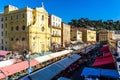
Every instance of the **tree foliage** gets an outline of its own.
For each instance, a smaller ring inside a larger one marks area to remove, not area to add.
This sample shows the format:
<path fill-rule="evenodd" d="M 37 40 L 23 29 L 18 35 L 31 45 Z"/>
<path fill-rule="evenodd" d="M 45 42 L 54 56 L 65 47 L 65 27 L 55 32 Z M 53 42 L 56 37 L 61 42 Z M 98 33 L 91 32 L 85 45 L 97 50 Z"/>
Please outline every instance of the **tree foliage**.
<path fill-rule="evenodd" d="M 67 24 L 71 24 L 69 25 L 76 27 L 87 28 L 92 27 L 96 30 L 101 29 L 116 30 L 120 30 L 120 21 L 106 20 L 108 21 L 96 20 L 91 20 L 87 18 L 83 18 L 76 20 L 77 19 L 73 19 Z"/>

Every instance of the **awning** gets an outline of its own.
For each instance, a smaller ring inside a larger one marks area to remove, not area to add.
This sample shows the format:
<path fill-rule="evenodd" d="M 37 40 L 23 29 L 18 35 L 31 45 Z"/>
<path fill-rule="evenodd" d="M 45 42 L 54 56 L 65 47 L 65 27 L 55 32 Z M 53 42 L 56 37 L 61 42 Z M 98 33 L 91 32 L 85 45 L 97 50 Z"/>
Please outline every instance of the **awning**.
<path fill-rule="evenodd" d="M 104 69 L 101 69 L 101 76 L 111 78 L 119 78 L 119 75 L 117 70 Z"/>
<path fill-rule="evenodd" d="M 74 50 L 78 50 L 82 48 L 84 46 L 82 45 L 78 45 L 71 48 Z"/>
<path fill-rule="evenodd" d="M 36 60 L 40 63 L 53 59 L 57 57 L 62 56 L 66 54 L 68 54 L 72 52 L 72 50 L 63 50 L 65 51 L 61 51 L 59 52 L 53 53 L 43 56 L 41 56 L 34 59 Z"/>
<path fill-rule="evenodd" d="M 98 58 L 100 57 L 96 58 L 96 59 L 92 66 L 102 68 L 115 68 L 114 61 L 113 57 L 111 56 L 109 57 L 104 57 Z"/>
<path fill-rule="evenodd" d="M 99 77 L 100 75 L 100 70 L 98 69 L 93 68 L 89 68 L 85 67 L 82 72 L 81 75 L 82 76 L 90 76 Z"/>
<path fill-rule="evenodd" d="M 28 62 L 26 61 L 25 61 L 11 65 L 3 67 L 1 69 L 7 76 L 11 75 L 17 72 L 19 72 L 28 68 Z M 30 61 L 30 65 L 31 67 L 36 65 L 40 63 L 39 62 L 33 59 L 33 60 Z"/>
<path fill-rule="evenodd" d="M 4 51 L 0 50 L 0 54 L 1 56 L 5 56 L 12 51 Z"/>
<path fill-rule="evenodd" d="M 29 78 L 30 76 L 32 80 L 50 80 L 62 71 L 64 70 L 74 62 L 80 58 L 80 56 L 76 54 L 74 54 L 69 57 L 67 57 L 63 59 L 48 66 L 33 73 L 29 75 Z M 26 76 L 20 80 L 24 80 L 28 79 L 28 76 Z"/>
<path fill-rule="evenodd" d="M 61 77 L 56 80 L 70 80 L 72 79 L 64 78 L 66 77 Z"/>
<path fill-rule="evenodd" d="M 93 45 L 85 49 L 81 50 L 81 53 L 86 54 L 96 47 L 97 46 Z"/>
<path fill-rule="evenodd" d="M 102 52 L 106 50 L 109 50 L 109 46 L 104 46 L 106 47 L 103 47 L 99 50 Z"/>
<path fill-rule="evenodd" d="M 91 68 L 85 67 L 82 72 L 81 75 L 82 76 L 86 76 L 90 77 L 88 76 L 95 77 L 100 77 L 113 78 L 119 78 L 119 75 L 117 70 L 109 69 L 103 69 Z"/>
<path fill-rule="evenodd" d="M 14 64 L 15 60 L 16 59 L 9 59 L 11 60 L 1 61 L 0 63 L 0 67 L 3 67 L 8 66 Z"/>
<path fill-rule="evenodd" d="M 28 62 L 26 61 L 21 62 L 14 64 L 15 60 L 14 62 L 14 58 L 13 60 L 4 61 L 0 62 L 0 66 L 2 71 L 6 74 L 6 76 L 12 75 L 17 72 L 19 72 L 28 68 Z M 44 56 L 43 56 L 30 60 L 30 65 L 31 67 L 41 63 L 44 62 L 45 62 L 54 58 L 65 55 L 66 54 L 70 54 L 68 53 L 72 52 L 72 50 L 66 50 L 62 51 L 54 53 Z M 0 76 L 4 77 L 5 76 L 1 75 Z"/>
<path fill-rule="evenodd" d="M 104 57 L 107 56 L 105 57 L 109 56 L 112 56 L 112 53 L 110 52 L 106 53 L 104 53 Z"/>

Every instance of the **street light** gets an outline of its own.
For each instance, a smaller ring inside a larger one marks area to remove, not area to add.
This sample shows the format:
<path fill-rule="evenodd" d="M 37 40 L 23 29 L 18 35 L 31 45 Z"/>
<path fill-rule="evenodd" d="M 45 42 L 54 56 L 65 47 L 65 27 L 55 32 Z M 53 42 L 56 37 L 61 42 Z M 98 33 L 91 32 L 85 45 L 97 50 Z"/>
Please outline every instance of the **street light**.
<path fill-rule="evenodd" d="M 26 56 L 28 64 L 28 73 L 29 75 L 32 71 L 32 69 L 30 65 L 30 58 L 31 52 L 29 50 L 28 53 Z"/>
<path fill-rule="evenodd" d="M 24 50 L 24 56 L 28 63 L 28 73 L 29 75 L 32 71 L 32 69 L 30 65 L 30 58 L 31 52 L 28 50 Z M 27 54 L 27 55 L 26 56 L 26 54 Z"/>

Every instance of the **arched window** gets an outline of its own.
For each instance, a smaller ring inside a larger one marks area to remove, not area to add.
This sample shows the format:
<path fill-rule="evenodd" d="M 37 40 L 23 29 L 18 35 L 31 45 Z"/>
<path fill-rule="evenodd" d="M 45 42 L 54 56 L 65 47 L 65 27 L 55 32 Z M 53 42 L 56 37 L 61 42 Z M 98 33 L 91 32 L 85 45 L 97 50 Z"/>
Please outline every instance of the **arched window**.
<path fill-rule="evenodd" d="M 25 37 L 24 38 L 23 36 L 22 41 L 25 41 Z"/>
<path fill-rule="evenodd" d="M 19 41 L 18 37 L 17 39 L 16 37 L 16 41 Z"/>
<path fill-rule="evenodd" d="M 25 30 L 26 27 L 24 26 L 22 26 L 22 30 Z"/>
<path fill-rule="evenodd" d="M 44 15 L 42 15 L 42 21 L 44 21 Z"/>
<path fill-rule="evenodd" d="M 18 31 L 19 30 L 19 26 L 16 26 L 16 30 Z"/>
<path fill-rule="evenodd" d="M 11 41 L 13 41 L 13 38 L 11 38 Z"/>

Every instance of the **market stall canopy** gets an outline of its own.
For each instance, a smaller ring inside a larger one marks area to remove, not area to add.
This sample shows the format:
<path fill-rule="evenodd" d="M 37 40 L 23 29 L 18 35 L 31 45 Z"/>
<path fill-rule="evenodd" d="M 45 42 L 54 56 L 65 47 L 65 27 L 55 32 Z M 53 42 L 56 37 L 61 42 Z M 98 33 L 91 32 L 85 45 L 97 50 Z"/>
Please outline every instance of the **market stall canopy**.
<path fill-rule="evenodd" d="M 100 75 L 104 77 L 113 78 L 119 78 L 119 75 L 117 70 L 104 69 L 101 69 L 101 74 Z"/>
<path fill-rule="evenodd" d="M 11 60 L 1 61 L 0 63 L 0 67 L 3 67 L 8 66 L 14 64 L 15 60 L 16 59 L 9 59 Z"/>
<path fill-rule="evenodd" d="M 115 68 L 114 61 L 113 57 L 112 56 L 108 57 L 104 57 L 104 55 L 102 58 L 98 58 L 100 57 L 96 58 L 96 59 L 92 66 L 94 67 L 105 68 Z"/>
<path fill-rule="evenodd" d="M 0 50 L 0 54 L 1 56 L 5 56 L 9 53 L 11 53 L 11 51 L 6 51 Z"/>
<path fill-rule="evenodd" d="M 118 71 L 117 70 L 109 69 L 102 69 L 98 68 L 100 69 L 95 68 L 91 68 L 85 67 L 82 72 L 81 75 L 82 76 L 87 76 L 96 77 L 100 77 L 113 78 L 117 78 L 118 80 L 119 76 Z"/>
<path fill-rule="evenodd" d="M 66 77 L 61 77 L 56 80 L 70 80 L 72 79 L 64 78 Z"/>
<path fill-rule="evenodd" d="M 104 46 L 106 47 L 103 47 L 99 50 L 102 52 L 108 50 L 109 50 L 109 46 Z"/>
<path fill-rule="evenodd" d="M 81 75 L 82 76 L 90 76 L 99 77 L 100 75 L 100 70 L 98 69 L 93 68 L 89 68 L 85 67 L 82 72 Z"/>
<path fill-rule="evenodd" d="M 104 53 L 104 57 L 111 56 L 112 56 L 112 53 L 110 52 L 106 52 L 108 53 Z"/>
<path fill-rule="evenodd" d="M 81 50 L 81 53 L 86 54 L 96 47 L 95 45 L 91 45 L 93 46 L 89 46 L 88 48 Z"/>
<path fill-rule="evenodd" d="M 33 80 L 50 80 L 62 71 L 64 70 L 74 62 L 82 57 L 76 54 L 74 54 L 70 56 L 63 59 L 48 66 L 33 73 L 28 76 L 26 76 L 19 80 L 27 80 L 25 79 L 31 80 L 28 78 L 30 77 L 32 77 L 30 78 Z"/>
<path fill-rule="evenodd" d="M 11 65 L 7 66 L 1 68 L 2 72 L 6 73 L 4 74 L 8 76 L 10 75 L 13 75 L 14 73 L 19 72 L 28 68 L 28 62 L 26 61 L 25 61 Z M 33 60 L 30 61 L 30 65 L 31 67 L 36 65 L 40 63 L 39 62 L 33 59 Z M 0 79 L 1 79 L 1 78 L 0 77 Z"/>

